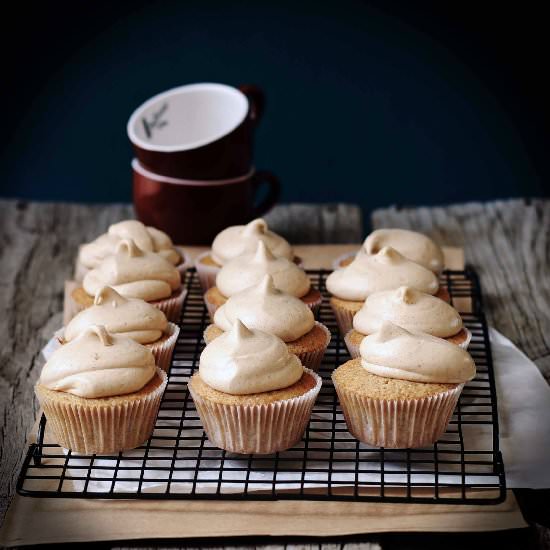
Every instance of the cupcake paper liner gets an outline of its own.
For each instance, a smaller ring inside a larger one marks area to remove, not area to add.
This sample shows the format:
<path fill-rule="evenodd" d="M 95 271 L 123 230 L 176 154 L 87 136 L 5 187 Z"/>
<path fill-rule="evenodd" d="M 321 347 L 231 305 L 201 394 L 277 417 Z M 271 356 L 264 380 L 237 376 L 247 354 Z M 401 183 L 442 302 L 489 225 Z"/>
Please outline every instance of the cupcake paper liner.
<path fill-rule="evenodd" d="M 318 322 L 314 323 L 325 331 L 326 338 L 324 346 L 317 350 L 296 354 L 304 366 L 305 367 L 313 371 L 317 372 L 319 369 L 327 348 L 330 342 L 331 338 L 331 334 L 326 326 Z"/>
<path fill-rule="evenodd" d="M 435 395 L 417 399 L 403 399 L 387 400 L 370 398 L 355 392 L 348 391 L 334 383 L 349 432 L 357 439 L 367 444 L 378 447 L 395 448 L 416 448 L 431 445 L 444 433 L 451 418 L 464 384 L 459 385 L 452 389 Z"/>
<path fill-rule="evenodd" d="M 179 326 L 173 323 L 168 323 L 167 332 L 168 338 L 159 343 L 154 342 L 145 346 L 150 349 L 154 356 L 156 365 L 165 372 L 168 372 L 170 367 L 173 351 L 175 347 L 180 330 Z"/>
<path fill-rule="evenodd" d="M 161 300 L 149 302 L 162 311 L 163 311 L 169 321 L 175 323 L 179 323 L 184 300 L 187 292 L 182 286 L 180 289 L 176 291 L 168 298 Z"/>
<path fill-rule="evenodd" d="M 184 285 L 186 275 L 188 270 L 191 265 L 185 252 L 182 247 L 174 246 L 174 249 L 180 254 L 182 261 L 175 266 L 180 273 L 181 279 L 181 284 Z"/>
<path fill-rule="evenodd" d="M 346 346 L 350 355 L 354 359 L 360 357 L 360 344 L 358 345 L 353 343 L 350 338 L 353 328 L 345 334 L 344 339 Z M 460 347 L 466 350 L 467 349 L 472 337 L 472 334 L 465 326 L 464 329 L 467 335 L 466 340 L 458 345 Z"/>
<path fill-rule="evenodd" d="M 258 405 L 234 405 L 215 403 L 195 393 L 190 383 L 189 389 L 206 434 L 213 445 L 230 452 L 242 454 L 269 454 L 288 449 L 295 445 L 301 439 L 309 421 L 312 409 L 322 384 L 321 378 L 309 369 L 304 370 L 316 379 L 316 385 L 303 395 L 271 403 Z"/>
<path fill-rule="evenodd" d="M 198 256 L 195 260 L 195 266 L 203 292 L 205 292 L 210 288 L 216 285 L 216 277 L 221 268 L 220 266 L 214 266 L 201 262 L 201 258 L 202 259 L 210 255 L 212 251 L 208 250 Z"/>
<path fill-rule="evenodd" d="M 338 308 L 334 307 L 331 302 L 331 307 L 335 316 L 338 327 L 341 335 L 345 335 L 352 329 L 353 325 L 353 318 L 355 314 L 354 312 L 346 310 L 342 308 Z"/>
<path fill-rule="evenodd" d="M 360 351 L 359 353 L 360 345 L 355 344 L 350 340 L 350 336 L 353 331 L 353 329 L 352 329 L 345 333 L 344 340 L 345 343 L 347 348 L 350 355 L 353 359 L 360 357 Z"/>
<path fill-rule="evenodd" d="M 317 301 L 306 304 L 310 307 L 314 315 L 316 319 L 317 318 L 321 304 L 322 304 L 322 295 L 320 294 L 319 298 Z"/>
<path fill-rule="evenodd" d="M 120 402 L 109 405 L 109 399 L 105 399 L 105 405 L 97 404 L 102 399 L 81 399 L 77 402 L 66 402 L 52 398 L 49 390 L 37 385 L 35 391 L 46 416 L 55 440 L 59 445 L 75 452 L 88 455 L 95 454 L 112 455 L 124 450 L 136 448 L 145 442 L 152 433 L 163 393 L 167 383 L 167 375 L 158 367 L 156 371 L 162 382 L 155 390 L 138 399 L 124 402 L 124 396 L 120 396 Z"/>

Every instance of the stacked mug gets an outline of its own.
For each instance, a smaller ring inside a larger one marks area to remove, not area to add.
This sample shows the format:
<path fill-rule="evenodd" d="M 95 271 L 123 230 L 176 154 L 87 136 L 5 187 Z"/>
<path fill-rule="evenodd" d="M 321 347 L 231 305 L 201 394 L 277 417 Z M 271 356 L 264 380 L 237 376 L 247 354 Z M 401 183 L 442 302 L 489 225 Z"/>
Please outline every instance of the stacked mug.
<path fill-rule="evenodd" d="M 263 214 L 274 205 L 280 194 L 280 182 L 271 172 L 255 170 L 253 163 L 254 131 L 262 115 L 264 104 L 264 95 L 260 89 L 249 84 L 237 88 L 217 83 L 200 83 L 174 88 L 151 98 L 135 110 L 128 122 L 127 131 L 136 156 L 132 161 L 134 205 L 137 217 L 144 223 L 158 228 L 169 234 L 175 242 L 190 245 L 210 244 L 216 234 L 229 225 L 243 224 Z M 268 184 L 268 192 L 261 204 L 255 205 L 255 196 L 262 183 Z"/>

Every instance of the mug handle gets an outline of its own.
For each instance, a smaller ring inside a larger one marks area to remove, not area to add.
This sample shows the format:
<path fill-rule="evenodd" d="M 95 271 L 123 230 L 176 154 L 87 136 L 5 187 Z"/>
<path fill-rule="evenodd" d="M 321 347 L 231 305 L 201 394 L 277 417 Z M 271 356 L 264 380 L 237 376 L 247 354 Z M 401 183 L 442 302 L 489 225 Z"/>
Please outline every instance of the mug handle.
<path fill-rule="evenodd" d="M 249 101 L 250 106 L 249 113 L 249 117 L 255 126 L 258 124 L 263 114 L 265 107 L 265 95 L 261 88 L 252 84 L 243 84 L 237 88 L 246 96 Z"/>
<path fill-rule="evenodd" d="M 281 185 L 279 179 L 272 173 L 268 171 L 257 171 L 254 175 L 252 181 L 252 186 L 255 195 L 262 183 L 267 183 L 269 187 L 267 196 L 265 198 L 261 203 L 254 207 L 253 212 L 253 218 L 260 217 L 273 207 L 279 199 L 281 192 Z"/>

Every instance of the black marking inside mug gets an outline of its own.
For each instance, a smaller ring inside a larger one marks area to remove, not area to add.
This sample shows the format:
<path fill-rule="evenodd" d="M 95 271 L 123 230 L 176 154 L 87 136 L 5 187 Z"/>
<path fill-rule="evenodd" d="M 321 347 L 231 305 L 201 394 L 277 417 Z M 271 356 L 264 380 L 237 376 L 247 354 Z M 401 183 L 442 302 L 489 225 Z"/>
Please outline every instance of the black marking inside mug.
<path fill-rule="evenodd" d="M 159 109 L 158 111 L 152 113 L 151 121 L 149 121 L 144 117 L 141 119 L 145 133 L 148 139 L 152 139 L 153 129 L 160 129 L 164 127 L 168 124 L 168 120 L 163 120 L 162 117 L 168 109 L 168 103 L 164 103 Z"/>

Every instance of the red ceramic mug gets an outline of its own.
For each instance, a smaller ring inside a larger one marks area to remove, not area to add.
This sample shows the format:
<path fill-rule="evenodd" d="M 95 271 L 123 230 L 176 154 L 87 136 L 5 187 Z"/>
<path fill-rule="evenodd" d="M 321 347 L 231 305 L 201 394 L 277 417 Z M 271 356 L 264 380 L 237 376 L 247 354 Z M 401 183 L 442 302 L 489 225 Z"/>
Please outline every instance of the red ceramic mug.
<path fill-rule="evenodd" d="M 187 180 L 158 175 L 146 169 L 135 158 L 132 162 L 133 180 L 133 194 L 134 206 L 138 219 L 144 223 L 158 228 L 168 233 L 176 244 L 199 245 L 208 245 L 221 230 L 230 225 L 243 224 L 263 214 L 275 204 L 280 194 L 279 180 L 270 172 L 251 169 L 243 176 L 210 181 L 198 180 Z M 267 195 L 260 204 L 255 205 L 255 195 L 263 183 L 268 185 Z"/>
<path fill-rule="evenodd" d="M 127 123 L 127 132 L 137 158 L 142 166 L 159 175 L 192 180 L 216 180 L 232 178 L 248 173 L 253 163 L 253 133 L 264 109 L 264 93 L 254 85 L 243 85 L 238 89 L 227 85 L 212 83 L 200 83 L 177 87 L 152 97 L 135 110 Z"/>

